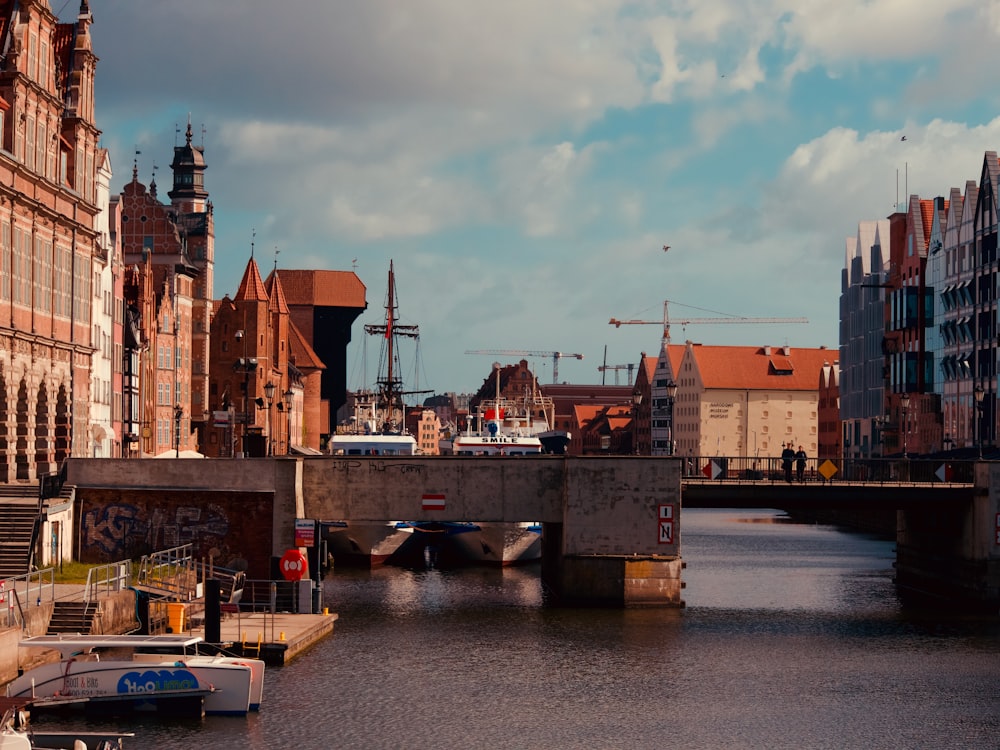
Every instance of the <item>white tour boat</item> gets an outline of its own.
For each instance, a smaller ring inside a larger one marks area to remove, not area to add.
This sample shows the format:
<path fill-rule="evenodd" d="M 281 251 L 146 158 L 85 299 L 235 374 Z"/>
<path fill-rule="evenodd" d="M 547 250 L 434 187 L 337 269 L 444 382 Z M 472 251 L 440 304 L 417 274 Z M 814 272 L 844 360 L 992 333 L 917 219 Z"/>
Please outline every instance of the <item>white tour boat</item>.
<path fill-rule="evenodd" d="M 60 659 L 30 669 L 7 686 L 8 697 L 30 698 L 33 711 L 77 706 L 99 712 L 136 711 L 160 711 L 201 714 L 244 715 L 259 705 L 262 697 L 264 665 L 259 659 L 205 655 L 194 652 L 203 638 L 184 635 L 92 635 L 58 634 L 26 638 L 19 643 L 22 648 L 49 649 L 59 651 Z"/>
<path fill-rule="evenodd" d="M 454 436 L 449 453 L 456 456 L 535 456 L 550 452 L 563 453 L 570 434 L 555 432 L 551 426 L 554 419 L 554 406 L 551 399 L 542 395 L 535 384 L 519 399 L 503 397 L 500 391 L 500 367 L 495 367 L 493 374 L 496 392 L 492 398 L 480 400 L 474 414 L 469 417 L 465 430 Z M 450 524 L 445 536 L 439 537 L 455 548 L 459 557 L 472 563 L 505 566 L 535 561 L 541 558 L 541 525 L 531 522 L 510 523 L 492 522 L 479 522 L 472 524 Z"/>

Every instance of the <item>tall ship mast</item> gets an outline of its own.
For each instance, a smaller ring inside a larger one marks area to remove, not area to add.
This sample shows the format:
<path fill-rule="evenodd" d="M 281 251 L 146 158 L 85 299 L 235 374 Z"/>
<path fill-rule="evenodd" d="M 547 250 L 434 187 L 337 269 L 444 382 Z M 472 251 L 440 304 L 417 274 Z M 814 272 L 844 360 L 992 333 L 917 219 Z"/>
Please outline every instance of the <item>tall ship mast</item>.
<path fill-rule="evenodd" d="M 398 341 L 399 337 L 419 339 L 419 329 L 417 325 L 403 324 L 399 322 L 395 284 L 394 265 L 390 259 L 385 309 L 385 324 L 365 324 L 364 329 L 366 334 L 383 338 L 383 344 L 381 348 L 378 368 L 379 376 L 375 383 L 375 391 L 366 395 L 373 400 L 374 409 L 380 424 L 376 426 L 376 431 L 384 433 L 396 433 L 403 432 L 405 428 L 405 405 L 402 396 L 430 392 L 428 391 L 404 391 L 403 386 Z M 359 401 L 363 400 L 359 391 Z"/>

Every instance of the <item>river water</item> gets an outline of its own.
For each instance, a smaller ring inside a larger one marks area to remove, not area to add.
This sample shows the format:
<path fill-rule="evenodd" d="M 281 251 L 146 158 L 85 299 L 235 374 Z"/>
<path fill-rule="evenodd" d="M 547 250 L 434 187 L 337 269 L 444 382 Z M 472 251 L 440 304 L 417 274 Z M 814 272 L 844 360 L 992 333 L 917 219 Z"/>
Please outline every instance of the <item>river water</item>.
<path fill-rule="evenodd" d="M 149 748 L 522 748 L 957 748 L 1000 748 L 1000 619 L 903 609 L 892 585 L 893 543 L 827 526 L 788 523 L 778 511 L 685 510 L 682 539 L 686 607 L 683 611 L 562 609 L 546 606 L 536 566 L 507 570 L 338 570 L 325 581 L 325 604 L 340 615 L 334 634 L 286 667 L 267 670 L 263 710 L 246 718 L 212 717 L 192 722 L 156 721 L 116 725 L 137 732 L 126 749 Z"/>

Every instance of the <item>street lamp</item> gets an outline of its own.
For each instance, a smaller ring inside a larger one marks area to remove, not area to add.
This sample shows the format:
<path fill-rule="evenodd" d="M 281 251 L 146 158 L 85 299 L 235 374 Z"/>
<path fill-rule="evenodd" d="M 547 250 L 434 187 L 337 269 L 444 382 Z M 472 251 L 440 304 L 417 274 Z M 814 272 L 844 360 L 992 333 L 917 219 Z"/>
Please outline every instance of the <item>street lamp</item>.
<path fill-rule="evenodd" d="M 881 446 L 883 442 L 883 431 L 890 420 L 887 417 L 879 415 L 872 419 L 872 448 L 870 452 L 872 458 L 878 446 L 879 456 L 882 456 Z"/>
<path fill-rule="evenodd" d="M 293 391 L 290 389 L 282 394 L 284 402 L 287 418 L 286 454 L 291 454 L 292 420 L 292 411 L 294 395 Z"/>
<path fill-rule="evenodd" d="M 674 412 L 674 405 L 678 390 L 678 386 L 675 381 L 671 380 L 666 385 L 666 390 L 668 410 L 668 455 L 674 455 L 673 422 Z"/>
<path fill-rule="evenodd" d="M 974 397 L 976 409 L 978 428 L 976 431 L 976 439 L 978 451 L 978 457 L 981 461 L 983 457 L 982 443 L 983 421 L 983 415 L 985 391 L 981 384 L 976 384 L 974 391 Z"/>
<path fill-rule="evenodd" d="M 181 420 L 183 413 L 182 407 L 179 404 L 174 406 L 174 436 L 175 458 L 179 458 L 180 432 Z"/>
<path fill-rule="evenodd" d="M 639 438 L 639 409 L 643 398 L 642 393 L 636 392 L 633 394 L 632 413 L 632 428 L 633 454 L 640 455 Z"/>
<path fill-rule="evenodd" d="M 273 451 L 274 444 L 272 430 L 271 411 L 276 387 L 273 382 L 269 381 L 264 387 L 265 397 L 267 401 L 268 408 L 267 413 L 268 447 L 268 451 L 269 455 L 274 455 L 274 449 Z"/>
<path fill-rule="evenodd" d="M 904 459 L 907 456 L 907 441 L 908 425 L 907 416 L 910 404 L 910 393 L 903 393 L 900 397 L 900 403 L 902 414 L 902 446 Z"/>

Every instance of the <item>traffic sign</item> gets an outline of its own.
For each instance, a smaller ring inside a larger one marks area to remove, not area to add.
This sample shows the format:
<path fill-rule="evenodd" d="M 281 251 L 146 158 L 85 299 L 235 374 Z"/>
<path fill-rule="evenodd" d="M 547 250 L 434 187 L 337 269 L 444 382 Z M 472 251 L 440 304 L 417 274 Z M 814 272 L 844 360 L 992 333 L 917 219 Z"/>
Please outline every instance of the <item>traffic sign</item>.
<path fill-rule="evenodd" d="M 722 466 L 713 460 L 711 461 L 703 467 L 702 472 L 707 478 L 714 479 L 718 478 L 722 472 Z"/>

